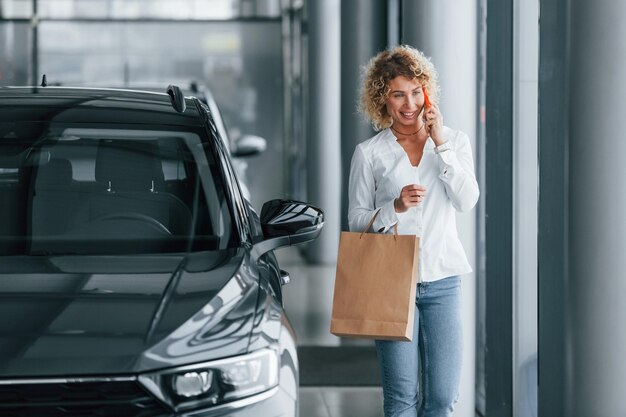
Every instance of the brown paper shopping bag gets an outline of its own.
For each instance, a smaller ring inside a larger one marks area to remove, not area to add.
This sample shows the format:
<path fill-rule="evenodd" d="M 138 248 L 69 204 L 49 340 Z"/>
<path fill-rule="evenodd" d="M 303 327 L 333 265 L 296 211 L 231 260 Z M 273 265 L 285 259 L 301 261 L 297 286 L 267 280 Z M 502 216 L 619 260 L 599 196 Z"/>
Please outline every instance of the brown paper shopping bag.
<path fill-rule="evenodd" d="M 412 339 L 418 264 L 419 238 L 413 235 L 397 235 L 397 226 L 394 226 L 394 234 L 367 233 L 378 214 L 378 210 L 363 233 L 342 232 L 340 238 L 330 332 L 338 336 L 408 341 Z"/>

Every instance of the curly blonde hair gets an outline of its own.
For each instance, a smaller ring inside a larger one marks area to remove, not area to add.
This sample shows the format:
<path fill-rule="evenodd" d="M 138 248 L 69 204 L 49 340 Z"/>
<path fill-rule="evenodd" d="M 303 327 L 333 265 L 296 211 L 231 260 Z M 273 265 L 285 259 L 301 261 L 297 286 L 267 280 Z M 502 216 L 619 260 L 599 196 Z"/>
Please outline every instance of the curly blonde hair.
<path fill-rule="evenodd" d="M 397 76 L 404 76 L 412 80 L 416 80 L 424 86 L 431 102 L 438 103 L 439 94 L 438 75 L 436 70 L 430 59 L 420 51 L 408 45 L 402 45 L 381 52 L 372 58 L 363 70 L 363 79 L 360 96 L 360 110 L 371 123 L 376 131 L 389 127 L 393 122 L 391 116 L 387 113 L 386 104 L 390 91 L 389 82 Z"/>

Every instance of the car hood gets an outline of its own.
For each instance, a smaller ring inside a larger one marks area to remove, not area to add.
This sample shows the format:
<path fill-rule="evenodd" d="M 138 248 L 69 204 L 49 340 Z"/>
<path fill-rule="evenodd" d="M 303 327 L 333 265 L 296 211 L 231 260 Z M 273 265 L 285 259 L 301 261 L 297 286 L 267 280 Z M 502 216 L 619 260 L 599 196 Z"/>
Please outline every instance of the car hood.
<path fill-rule="evenodd" d="M 249 274 L 242 274 L 243 251 L 239 250 L 224 250 L 187 256 L 90 257 L 13 258 L 3 262 L 0 286 L 0 378 L 130 374 L 189 363 L 205 361 L 246 351 L 253 322 L 257 296 L 257 286 Z"/>

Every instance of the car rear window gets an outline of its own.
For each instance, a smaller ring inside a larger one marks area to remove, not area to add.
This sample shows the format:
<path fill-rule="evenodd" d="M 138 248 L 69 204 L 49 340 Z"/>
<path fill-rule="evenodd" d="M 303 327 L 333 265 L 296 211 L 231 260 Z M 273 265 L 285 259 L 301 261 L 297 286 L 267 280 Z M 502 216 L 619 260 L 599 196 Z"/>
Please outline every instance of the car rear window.
<path fill-rule="evenodd" d="M 163 126 L 128 126 L 24 122 L 20 123 L 0 123 L 0 213 L 0 255 L 111 254 L 177 253 L 190 251 L 223 249 L 234 245 L 234 231 L 217 164 L 202 137 L 203 132 Z"/>

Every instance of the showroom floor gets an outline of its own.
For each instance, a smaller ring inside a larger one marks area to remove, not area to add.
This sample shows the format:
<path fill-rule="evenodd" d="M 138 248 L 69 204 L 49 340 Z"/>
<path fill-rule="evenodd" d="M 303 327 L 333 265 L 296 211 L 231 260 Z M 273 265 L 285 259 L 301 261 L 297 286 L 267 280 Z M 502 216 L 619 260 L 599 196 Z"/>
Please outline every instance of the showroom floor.
<path fill-rule="evenodd" d="M 300 417 L 383 417 L 382 404 L 382 392 L 380 388 L 376 387 L 362 387 L 358 388 L 342 387 L 302 387 L 300 391 Z"/>
<path fill-rule="evenodd" d="M 292 247 L 277 251 L 277 256 L 282 268 L 291 274 L 291 282 L 284 287 L 284 300 L 285 308 L 298 336 L 299 355 L 301 372 L 300 409 L 300 417 L 382 417 L 382 390 L 379 384 L 379 371 L 377 367 L 373 342 L 341 339 L 329 333 L 335 270 L 335 265 L 307 265 L 301 258 L 297 249 Z"/>

